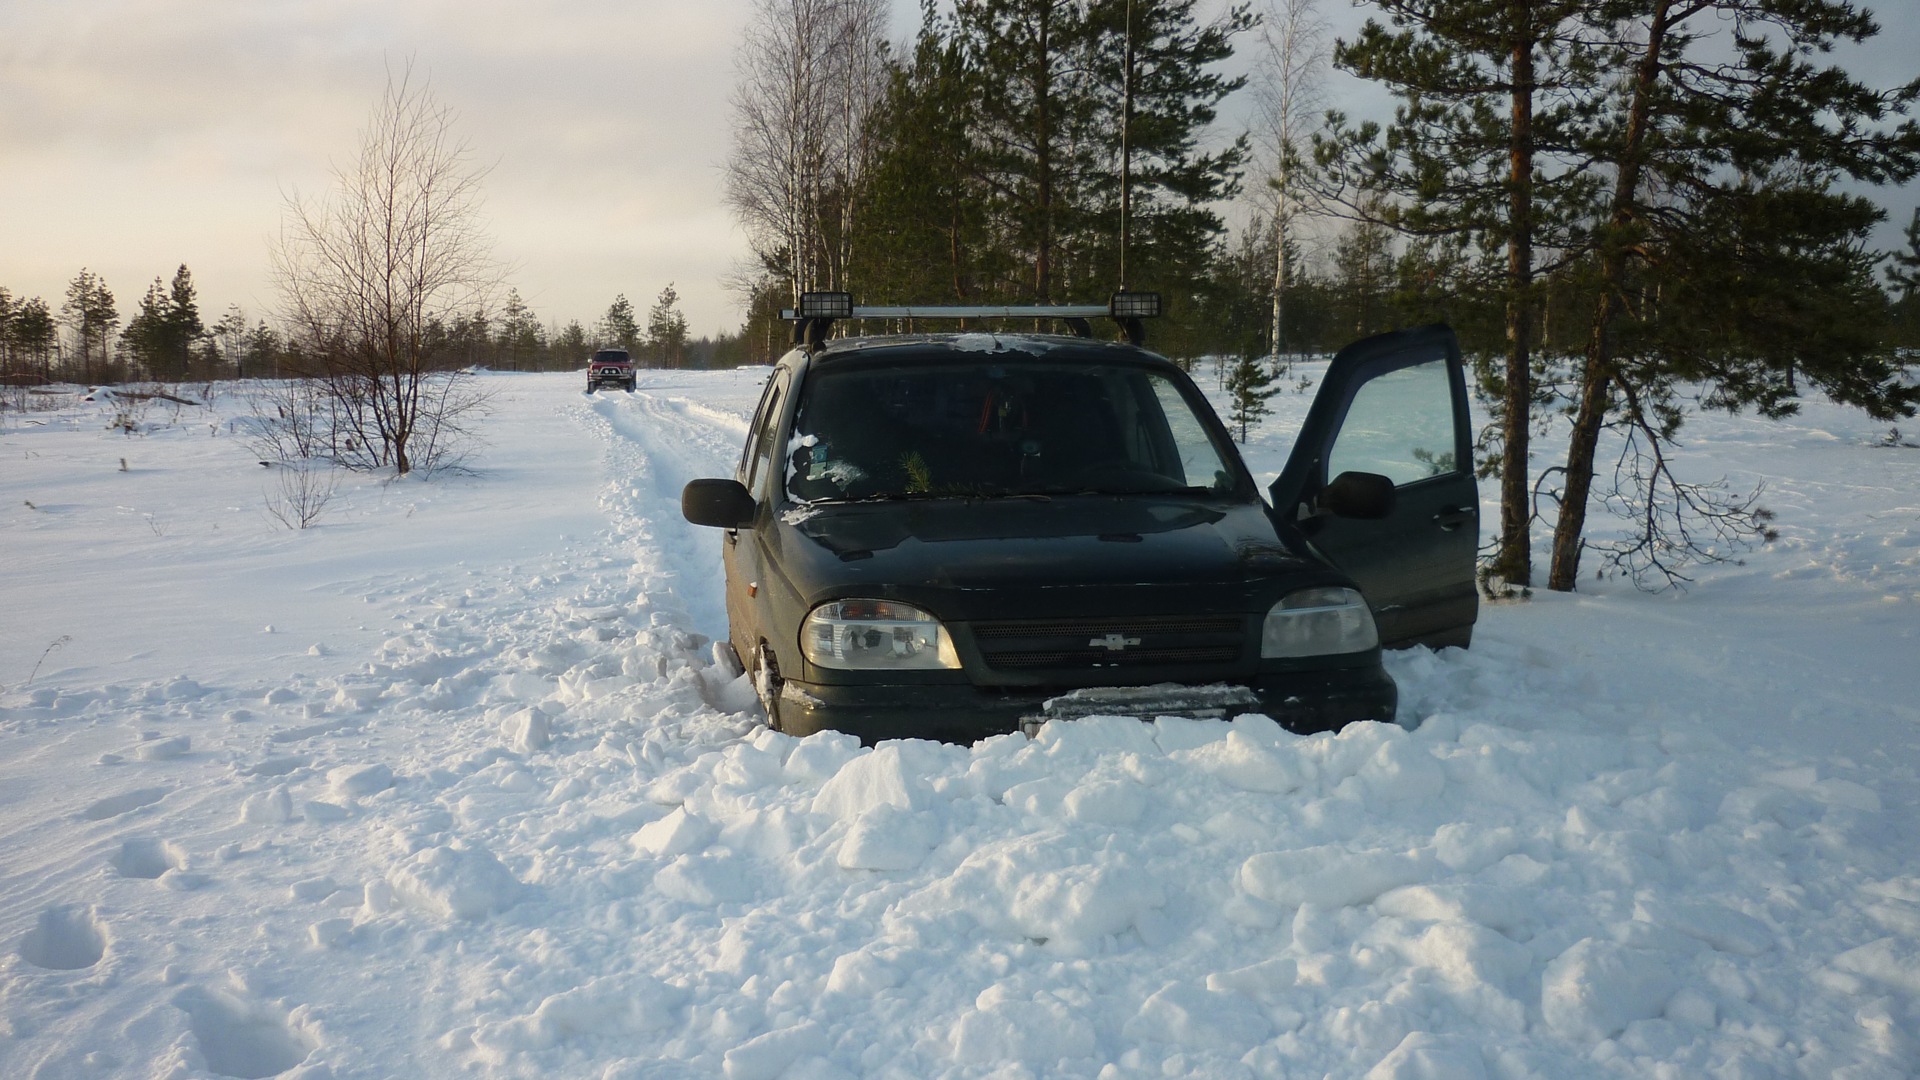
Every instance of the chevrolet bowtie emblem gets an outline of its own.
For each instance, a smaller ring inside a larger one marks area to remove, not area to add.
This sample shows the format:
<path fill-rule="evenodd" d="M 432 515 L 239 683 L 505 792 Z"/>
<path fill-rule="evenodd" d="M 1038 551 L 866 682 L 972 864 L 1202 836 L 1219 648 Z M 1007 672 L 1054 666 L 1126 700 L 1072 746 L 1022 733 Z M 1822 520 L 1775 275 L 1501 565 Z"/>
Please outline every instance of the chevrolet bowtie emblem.
<path fill-rule="evenodd" d="M 1141 638 L 1130 638 L 1118 633 L 1111 633 L 1103 637 L 1090 639 L 1089 647 L 1099 647 L 1114 651 L 1118 651 L 1141 644 Z"/>

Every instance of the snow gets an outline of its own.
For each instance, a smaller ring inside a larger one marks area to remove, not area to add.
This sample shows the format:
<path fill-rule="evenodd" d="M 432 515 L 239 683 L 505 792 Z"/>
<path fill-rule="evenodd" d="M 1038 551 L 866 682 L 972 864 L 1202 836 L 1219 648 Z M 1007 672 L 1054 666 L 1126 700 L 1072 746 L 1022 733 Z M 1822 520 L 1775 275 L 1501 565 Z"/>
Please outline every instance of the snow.
<path fill-rule="evenodd" d="M 637 394 L 581 395 L 578 374 L 482 376 L 495 395 L 474 474 L 422 478 L 347 477 L 315 528 L 290 531 L 265 511 L 277 488 L 244 439 L 247 387 L 220 386 L 210 407 L 147 406 L 131 435 L 106 429 L 123 402 L 0 417 L 0 530 L 8 608 L 0 643 L 0 1077 L 258 1077 L 1092 1077 L 1905 1077 L 1920 1072 L 1920 845 L 1905 813 L 1920 795 L 1920 456 L 1859 415 L 1816 401 L 1785 423 L 1702 415 L 1687 426 L 1683 469 L 1765 491 L 1781 537 L 1676 592 L 1650 596 L 1614 579 L 1484 609 L 1473 649 L 1392 655 L 1405 722 L 1301 738 L 1256 715 L 1224 721 L 1090 717 L 968 747 L 770 733 L 742 676 L 714 662 L 725 619 L 716 534 L 679 519 L 684 480 L 731 473 L 766 369 L 643 373 Z M 1287 393 L 1247 451 L 1256 471 L 1273 477 L 1310 398 Z"/>

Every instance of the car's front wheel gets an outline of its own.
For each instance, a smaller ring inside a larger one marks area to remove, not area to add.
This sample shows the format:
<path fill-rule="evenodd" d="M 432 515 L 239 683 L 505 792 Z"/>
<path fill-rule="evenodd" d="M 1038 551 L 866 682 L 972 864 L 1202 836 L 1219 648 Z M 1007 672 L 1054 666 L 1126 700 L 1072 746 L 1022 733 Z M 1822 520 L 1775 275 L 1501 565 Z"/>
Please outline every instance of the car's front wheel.
<path fill-rule="evenodd" d="M 780 676 L 777 662 L 763 641 L 755 651 L 754 659 L 753 680 L 757 695 L 766 713 L 769 727 L 775 731 L 785 731 L 780 715 L 779 699 L 783 683 Z"/>

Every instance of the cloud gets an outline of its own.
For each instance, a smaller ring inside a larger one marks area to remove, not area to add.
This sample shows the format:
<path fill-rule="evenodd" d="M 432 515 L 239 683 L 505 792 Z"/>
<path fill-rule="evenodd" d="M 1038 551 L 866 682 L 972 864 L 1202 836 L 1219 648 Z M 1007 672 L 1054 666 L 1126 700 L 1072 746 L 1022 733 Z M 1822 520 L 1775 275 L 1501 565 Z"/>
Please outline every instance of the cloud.
<path fill-rule="evenodd" d="M 486 209 L 503 258 L 522 268 L 516 282 L 543 318 L 592 320 L 618 292 L 646 301 L 673 280 L 699 333 L 731 327 L 739 314 L 718 280 L 745 249 L 721 200 L 717 169 L 728 150 L 727 92 L 745 4 L 686 4 L 665 0 L 532 3 L 497 0 L 294 0 L 179 0 L 144 4 L 67 0 L 59 4 L 13 5 L 0 24 L 0 201 L 12 222 L 0 258 L 0 285 L 55 300 L 82 264 L 103 273 L 118 294 L 130 298 L 183 261 L 193 268 L 210 311 L 236 301 L 261 314 L 271 305 L 266 249 L 286 194 L 324 192 L 334 163 L 347 162 L 388 72 L 412 63 L 457 115 L 456 131 L 489 168 Z"/>

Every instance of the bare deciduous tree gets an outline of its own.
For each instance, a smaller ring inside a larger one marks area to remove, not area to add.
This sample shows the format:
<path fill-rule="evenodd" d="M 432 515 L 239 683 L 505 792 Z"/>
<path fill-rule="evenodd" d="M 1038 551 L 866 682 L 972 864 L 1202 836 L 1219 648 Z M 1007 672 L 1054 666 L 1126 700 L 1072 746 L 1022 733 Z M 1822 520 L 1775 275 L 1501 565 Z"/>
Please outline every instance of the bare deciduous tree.
<path fill-rule="evenodd" d="M 1259 66 L 1252 82 L 1260 108 L 1257 138 L 1270 175 L 1258 196 L 1272 216 L 1275 258 L 1271 313 L 1271 343 L 1276 371 L 1282 368 L 1283 322 L 1290 226 L 1301 212 L 1304 188 L 1298 174 L 1304 163 L 1300 152 L 1319 123 L 1317 118 L 1324 103 L 1322 89 L 1329 53 L 1327 41 L 1328 25 L 1318 10 L 1317 0 L 1271 0 L 1262 19 Z"/>
<path fill-rule="evenodd" d="M 726 169 L 727 198 L 746 229 L 756 259 L 781 275 L 792 295 L 813 287 L 842 285 L 857 233 L 858 196 L 867 162 L 869 121 L 884 89 L 884 58 L 887 9 L 884 0 L 756 0 L 738 59 L 738 80 L 733 94 L 734 148 Z"/>
<path fill-rule="evenodd" d="M 454 113 L 435 99 L 424 81 L 414 81 L 411 65 L 390 77 L 351 165 L 335 171 L 335 188 L 323 203 L 290 196 L 272 260 L 295 350 L 314 370 L 330 398 L 332 457 L 349 468 L 392 468 L 397 475 L 452 464 L 485 401 L 465 372 L 441 369 L 428 328 L 486 308 L 502 276 L 481 219 L 480 183 L 487 170 L 472 164 L 469 147 L 453 135 Z"/>

